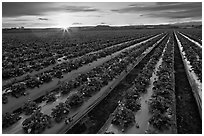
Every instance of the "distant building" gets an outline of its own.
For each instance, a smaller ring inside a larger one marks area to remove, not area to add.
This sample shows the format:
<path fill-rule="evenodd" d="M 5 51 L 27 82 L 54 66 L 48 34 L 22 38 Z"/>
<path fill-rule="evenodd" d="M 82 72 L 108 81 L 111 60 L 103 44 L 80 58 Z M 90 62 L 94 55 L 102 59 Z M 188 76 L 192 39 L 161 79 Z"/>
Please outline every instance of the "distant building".
<path fill-rule="evenodd" d="M 24 29 L 24 27 L 22 26 L 18 29 Z"/>

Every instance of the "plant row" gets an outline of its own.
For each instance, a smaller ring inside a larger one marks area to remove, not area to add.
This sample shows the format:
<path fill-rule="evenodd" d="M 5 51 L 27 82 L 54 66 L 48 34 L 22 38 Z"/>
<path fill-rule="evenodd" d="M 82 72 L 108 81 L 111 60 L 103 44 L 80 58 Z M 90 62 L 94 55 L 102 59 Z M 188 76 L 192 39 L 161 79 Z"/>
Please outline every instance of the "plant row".
<path fill-rule="evenodd" d="M 118 107 L 113 114 L 112 124 L 113 124 L 123 129 L 121 130 L 123 131 L 135 123 L 136 123 L 134 112 L 135 114 L 141 108 L 140 99 L 139 99 L 141 94 L 145 93 L 148 86 L 150 82 L 150 79 L 157 63 L 164 49 L 165 45 L 167 41 L 167 36 L 156 49 L 154 53 L 149 61 L 140 72 L 135 79 L 135 80 L 132 87 L 126 92 L 125 92 L 123 100 L 120 102 L 119 103 Z"/>
<path fill-rule="evenodd" d="M 202 40 L 201 42 L 202 38 L 202 29 L 188 29 L 184 30 L 185 29 L 181 30 L 182 33 L 195 41 L 199 43 L 200 43 L 201 46 L 202 44 Z"/>
<path fill-rule="evenodd" d="M 146 49 L 154 44 L 159 38 L 157 38 L 151 41 L 150 41 L 142 46 L 136 47 L 130 50 L 127 50 L 122 53 L 117 57 L 112 59 L 100 66 L 95 68 L 86 74 L 83 74 L 76 79 L 70 81 L 65 84 L 61 85 L 59 88 L 55 89 L 46 95 L 45 97 L 54 96 L 49 94 L 56 93 L 66 94 L 69 93 L 72 89 L 77 89 L 77 92 L 67 98 L 67 99 L 64 103 L 60 103 L 59 105 L 52 109 L 52 111 L 51 115 L 56 122 L 61 122 L 68 114 L 71 109 L 75 109 L 83 104 L 85 98 L 88 98 L 92 96 L 104 86 L 108 84 L 109 83 L 107 82 L 112 80 L 117 76 L 126 68 L 128 64 L 132 63 L 134 59 L 135 58 L 141 55 Z M 27 133 L 29 128 L 27 126 L 25 132 Z M 37 109 L 36 108 L 36 106 L 34 106 L 35 108 L 31 108 L 33 109 Z M 25 120 L 30 120 L 31 117 Z M 38 123 L 34 125 L 39 125 Z M 67 119 L 65 122 L 67 123 Z M 26 124 L 26 126 L 28 125 L 30 124 Z M 35 112 L 35 110 L 32 111 Z"/>
<path fill-rule="evenodd" d="M 178 38 L 181 43 L 181 45 L 183 48 L 183 52 L 185 52 L 185 55 L 189 62 L 190 62 L 190 66 L 191 65 L 193 70 L 198 77 L 198 78 L 202 83 L 202 50 L 198 47 L 193 44 L 191 44 L 193 43 L 189 41 L 183 37 L 181 35 L 177 34 Z"/>
<path fill-rule="evenodd" d="M 7 96 L 9 95 L 13 96 L 17 98 L 23 95 L 25 95 L 26 90 L 30 88 L 31 89 L 36 87 L 40 87 L 43 83 L 47 83 L 51 82 L 53 78 L 62 78 L 64 73 L 67 73 L 80 67 L 84 65 L 92 62 L 100 58 L 110 55 L 115 52 L 119 51 L 132 45 L 140 42 L 149 38 L 149 36 L 131 42 L 129 43 L 123 44 L 120 46 L 113 47 L 108 49 L 105 49 L 99 52 L 94 53 L 89 55 L 84 55 L 84 56 L 79 58 L 72 61 L 65 62 L 58 65 L 49 70 L 45 71 L 44 72 L 31 77 L 27 77 L 22 81 L 16 82 L 18 83 L 13 84 L 6 88 L 7 93 L 3 95 L 3 102 L 4 104 L 7 103 Z"/>
<path fill-rule="evenodd" d="M 13 34 L 14 36 L 3 36 L 3 53 L 2 57 L 3 59 L 2 64 L 3 68 L 2 71 L 2 75 L 3 79 L 7 79 L 20 76 L 24 74 L 29 73 L 33 71 L 37 71 L 44 68 L 56 63 L 58 58 L 65 56 L 67 60 L 74 57 L 77 57 L 90 52 L 95 51 L 123 42 L 144 36 L 148 34 L 142 33 L 135 36 L 130 34 L 126 35 L 122 34 L 114 35 L 107 37 L 103 39 L 98 39 L 94 41 L 88 41 L 93 38 L 89 36 L 87 40 L 81 38 L 81 40 L 72 40 L 76 38 L 72 37 L 73 39 L 67 39 L 68 43 L 62 41 L 66 40 L 65 39 L 54 37 L 50 37 L 54 39 L 50 43 L 48 37 L 37 38 L 28 33 L 31 37 L 31 38 L 26 35 L 19 34 L 19 36 L 16 36 L 18 34 Z M 55 42 L 61 40 L 61 42 Z"/>
<path fill-rule="evenodd" d="M 164 53 L 161 66 L 159 68 L 156 74 L 158 77 L 157 81 L 154 82 L 153 93 L 151 97 L 151 99 L 149 103 L 150 111 L 152 114 L 151 118 L 149 120 L 150 125 L 151 125 L 156 129 L 160 131 L 171 129 L 175 122 L 174 116 L 175 114 L 175 99 L 174 80 L 174 54 L 173 39 L 170 39 L 170 40 Z"/>

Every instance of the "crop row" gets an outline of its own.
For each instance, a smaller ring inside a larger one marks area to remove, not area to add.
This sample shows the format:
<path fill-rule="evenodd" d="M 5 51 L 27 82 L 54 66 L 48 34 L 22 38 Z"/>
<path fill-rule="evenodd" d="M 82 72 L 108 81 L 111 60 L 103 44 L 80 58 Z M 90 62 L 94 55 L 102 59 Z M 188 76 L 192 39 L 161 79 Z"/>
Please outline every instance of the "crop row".
<path fill-rule="evenodd" d="M 187 46 L 191 48 L 195 51 L 193 52 L 196 52 L 200 59 L 202 59 L 202 51 L 200 47 L 199 47 L 194 43 L 188 40 L 186 40 L 182 35 L 181 38 L 179 33 L 180 40 L 181 39 L 183 39 L 181 40 L 186 42 L 184 43 L 189 45 Z"/>
<path fill-rule="evenodd" d="M 86 97 L 86 98 L 91 96 L 98 91 L 110 81 L 125 69 L 128 64 L 133 62 L 133 58 L 140 56 L 142 52 L 143 52 L 156 41 L 155 39 L 151 41 L 150 41 L 146 44 L 142 46 L 126 51 L 122 53 L 116 58 L 110 60 L 103 65 L 92 70 L 87 74 L 82 74 L 79 78 L 74 81 L 73 80 L 58 88 L 51 92 L 51 93 L 58 92 L 64 92 L 68 93 L 73 89 L 78 87 L 81 86 L 78 91 L 78 92 L 71 96 L 67 98 L 67 99 L 64 103 L 58 104 L 60 105 L 55 108 L 54 108 L 52 113 L 51 114 L 55 120 L 56 121 L 60 121 L 69 113 L 69 109 L 75 108 L 79 106 L 83 103 L 83 98 Z M 29 128 L 31 127 L 23 127 L 26 128 L 25 132 L 28 133 Z M 31 124 L 27 123 L 29 124 L 23 125 L 26 126 L 30 126 Z M 84 91 L 83 87 L 87 89 L 84 93 Z M 33 125 L 39 125 L 40 127 L 40 124 L 36 123 Z M 35 129 L 31 132 L 34 133 Z M 29 118 L 25 120 L 30 120 L 30 118 Z M 86 91 L 91 90 L 87 93 Z M 32 119 L 32 114 L 31 117 Z"/>
<path fill-rule="evenodd" d="M 189 66 L 189 63 L 186 59 L 181 49 L 182 46 L 179 41 L 176 34 L 174 34 L 174 45 L 175 43 L 174 50 L 174 66 L 175 74 L 174 72 L 175 78 L 175 83 L 176 103 L 176 113 L 177 133 L 202 133 L 202 120 L 200 114 L 199 114 L 202 108 L 197 98 L 200 98 L 196 96 L 198 96 L 199 92 L 202 92 L 202 88 L 201 90 L 197 90 L 197 84 L 192 84 L 192 72 Z M 195 80 L 195 76 L 193 80 L 194 81 L 198 82 L 197 81 L 197 79 Z"/>
<path fill-rule="evenodd" d="M 137 38 L 141 37 L 148 34 L 142 33 L 133 37 L 129 35 L 128 36 L 124 35 L 116 37 L 112 36 L 107 39 L 107 38 L 102 40 L 98 40 L 94 42 L 86 42 L 79 44 L 79 42 L 77 41 L 70 42 L 69 44 L 64 43 L 62 44 L 58 44 L 53 41 L 54 42 L 48 43 L 42 41 L 47 41 L 47 39 L 43 39 L 45 40 L 35 38 L 28 40 L 23 41 L 20 36 L 20 38 L 10 38 L 9 36 L 9 40 L 6 38 L 3 39 L 3 64 L 2 62 L 3 69 L 2 71 L 3 79 L 7 79 L 20 76 L 28 72 L 37 71 L 44 68 L 50 66 L 48 65 L 56 64 L 56 60 L 61 57 L 66 56 L 66 59 L 71 59 L 69 58 L 77 57 L 90 52 L 99 50 L 113 45 L 116 44 Z"/>
<path fill-rule="evenodd" d="M 56 60 L 61 57 L 66 56 L 66 59 L 69 59 L 75 57 L 80 56 L 86 53 L 88 53 L 92 51 L 94 51 L 105 48 L 124 41 L 125 39 L 122 38 L 118 39 L 114 42 L 109 41 L 107 44 L 102 44 L 98 43 L 98 46 L 96 45 L 92 47 L 93 44 L 89 44 L 89 47 L 86 47 L 85 49 L 84 45 L 78 46 L 77 45 L 74 53 L 72 50 L 71 48 L 65 47 L 62 49 L 55 47 L 52 48 L 55 50 L 56 50 L 56 54 L 51 53 L 52 52 L 47 52 L 46 50 L 41 52 L 37 51 L 36 53 L 35 50 L 37 48 L 27 50 L 18 56 L 10 56 L 13 57 L 17 57 L 14 59 L 9 59 L 10 55 L 9 54 L 5 54 L 5 61 L 3 61 L 3 79 L 8 79 L 13 77 L 17 77 L 22 75 L 28 72 L 37 71 L 46 67 L 47 67 L 52 64 L 56 64 Z M 26 62 L 30 62 L 29 63 L 27 66 Z M 78 48 L 82 48 L 81 50 Z M 59 55 L 55 55 L 57 54 L 61 54 Z M 71 51 L 73 52 L 71 53 L 70 53 Z M 18 65 L 18 67 L 15 66 Z"/>
<path fill-rule="evenodd" d="M 154 84 L 152 97 L 150 103 L 149 102 L 150 107 L 150 111 L 152 114 L 152 116 L 149 120 L 150 125 L 151 125 L 157 130 L 161 131 L 168 130 L 174 126 L 176 122 L 175 117 L 175 99 L 174 80 L 174 52 L 173 41 L 171 38 L 170 40 L 165 51 L 163 56 L 162 63 L 157 72 L 158 80 L 153 83 Z"/>
<path fill-rule="evenodd" d="M 102 83 L 102 84 L 107 85 L 108 81 L 110 81 L 117 75 L 122 72 L 125 67 L 126 69 L 127 64 L 134 62 L 132 58 L 135 58 L 141 55 L 144 51 L 155 43 L 159 38 L 157 38 L 139 46 L 135 47 L 130 50 L 127 50 L 122 53 L 117 57 L 112 59 L 100 66 L 93 69 L 89 72 L 84 74 L 79 75 L 77 78 L 70 81 L 56 89 L 52 91 L 51 92 L 51 93 L 56 92 L 61 92 L 62 94 L 66 94 L 70 92 L 72 90 L 80 86 L 79 90 L 84 96 L 88 96 L 91 95 L 91 91 L 92 89 L 88 87 L 89 85 L 94 84 L 96 83 L 96 88 L 96 89 L 101 86 L 98 86 L 97 85 L 97 81 L 99 85 Z M 101 79 L 101 83 L 100 82 Z"/>
<path fill-rule="evenodd" d="M 193 30 L 188 29 L 186 30 L 182 29 L 181 32 L 192 39 L 198 42 L 198 44 L 199 42 L 201 46 L 202 44 L 202 40 L 201 42 L 202 38 L 202 30 L 196 29 L 191 29 Z"/>
<path fill-rule="evenodd" d="M 140 72 L 135 79 L 133 86 L 126 92 L 125 93 L 124 97 L 119 104 L 116 110 L 114 111 L 112 121 L 111 123 L 122 128 L 122 132 L 123 131 L 135 123 L 137 123 L 135 117 L 134 113 L 136 113 L 141 108 L 140 99 L 141 94 L 145 93 L 146 91 L 147 85 L 148 87 L 150 80 L 150 76 L 151 78 L 153 71 L 154 73 L 155 66 L 157 63 L 160 57 L 161 56 L 167 41 L 167 36 L 166 38 L 156 49 L 154 53 L 149 61 Z"/>
<path fill-rule="evenodd" d="M 191 65 L 193 70 L 196 74 L 201 82 L 202 82 L 202 51 L 203 50 L 199 49 L 200 48 L 196 46 L 186 39 L 178 34 L 177 34 L 179 41 L 180 41 L 183 48 L 183 52 L 185 52 L 185 56 L 186 56 L 188 61 L 190 61 L 190 65 Z"/>
<path fill-rule="evenodd" d="M 75 60 L 62 63 L 56 66 L 51 69 L 39 74 L 34 75 L 36 76 L 31 77 L 27 77 L 25 80 L 21 81 L 18 82 L 6 88 L 7 92 L 10 92 L 3 95 L 3 103 L 7 103 L 7 96 L 9 93 L 13 96 L 17 98 L 25 94 L 26 89 L 31 88 L 39 87 L 44 83 L 46 83 L 51 82 L 54 77 L 58 78 L 62 78 L 63 77 L 63 73 L 67 73 L 80 67 L 85 64 L 91 63 L 92 62 L 100 58 L 110 55 L 115 52 L 119 51 L 130 46 L 140 42 L 149 38 L 149 35 L 148 37 L 144 37 L 140 39 L 127 43 L 123 44 L 120 46 L 118 46 L 102 50 L 99 52 L 94 53 L 89 55 L 85 55 Z"/>

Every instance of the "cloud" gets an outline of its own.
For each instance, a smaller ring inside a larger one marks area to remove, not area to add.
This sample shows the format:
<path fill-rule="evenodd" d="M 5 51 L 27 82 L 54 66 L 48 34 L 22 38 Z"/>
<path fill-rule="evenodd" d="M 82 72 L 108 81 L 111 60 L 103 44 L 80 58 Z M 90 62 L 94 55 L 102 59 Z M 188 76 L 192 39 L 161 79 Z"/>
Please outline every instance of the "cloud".
<path fill-rule="evenodd" d="M 86 6 L 65 6 L 66 10 L 70 12 L 87 12 L 100 11 L 98 9 Z"/>
<path fill-rule="evenodd" d="M 95 15 L 89 14 L 87 15 L 75 15 L 75 17 L 80 17 L 84 18 L 85 16 L 85 18 L 90 17 L 94 17 L 95 19 L 95 17 L 99 18 L 103 16 L 101 15 Z"/>
<path fill-rule="evenodd" d="M 198 9 L 194 9 L 190 10 L 186 10 L 174 11 L 176 12 L 169 11 L 157 13 L 153 13 L 145 14 L 150 16 L 153 17 L 161 17 L 173 19 L 177 19 L 188 18 L 198 18 L 198 19 L 202 17 L 202 10 Z"/>
<path fill-rule="evenodd" d="M 5 17 L 9 17 L 26 16 L 30 16 L 45 15 L 51 12 L 93 12 L 98 11 L 100 10 L 92 7 L 86 6 L 74 6 L 66 5 L 69 3 L 63 3 L 39 2 L 3 2 L 2 5 L 2 16 Z"/>
<path fill-rule="evenodd" d="M 72 23 L 72 25 L 82 25 L 82 23 L 74 22 L 76 23 Z"/>
<path fill-rule="evenodd" d="M 3 29 L 4 28 L 9 27 L 21 27 L 19 26 L 28 27 L 49 27 L 47 26 L 51 27 L 52 26 L 56 26 L 56 24 L 54 23 L 49 23 L 35 22 L 28 23 L 26 22 L 17 23 L 15 22 L 6 22 L 2 24 Z"/>
<path fill-rule="evenodd" d="M 111 24 L 104 22 L 102 22 L 98 24 L 96 25 L 111 25 Z"/>
<path fill-rule="evenodd" d="M 38 20 L 46 21 L 50 19 L 47 18 L 38 18 Z"/>
<path fill-rule="evenodd" d="M 16 22 L 20 21 L 18 22 L 24 21 L 22 22 L 27 21 L 31 21 L 28 19 L 18 19 L 14 18 L 16 19 L 12 19 L 9 21 L 18 21 Z"/>
<path fill-rule="evenodd" d="M 202 18 L 202 3 L 200 2 L 157 2 L 159 3 L 147 5 L 143 4 L 132 4 L 128 6 L 130 7 L 119 9 L 114 9 L 110 11 L 121 13 L 137 13 L 139 12 L 143 14 L 143 15 L 147 15 L 153 17 L 158 17 L 174 19 L 181 18 Z"/>

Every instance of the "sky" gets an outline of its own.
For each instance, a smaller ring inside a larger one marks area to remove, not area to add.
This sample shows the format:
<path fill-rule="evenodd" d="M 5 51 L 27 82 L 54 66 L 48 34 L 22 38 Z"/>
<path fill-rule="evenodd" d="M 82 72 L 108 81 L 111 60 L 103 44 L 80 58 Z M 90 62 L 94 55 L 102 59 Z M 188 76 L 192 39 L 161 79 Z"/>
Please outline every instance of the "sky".
<path fill-rule="evenodd" d="M 53 27 L 68 27 L 81 26 L 104 25 L 120 26 L 123 25 L 149 25 L 173 23 L 177 22 L 200 21 L 202 20 L 202 2 L 95 2 L 97 3 L 91 2 L 53 2 L 2 2 L 2 28 L 11 27 L 46 27 L 44 28 Z"/>

